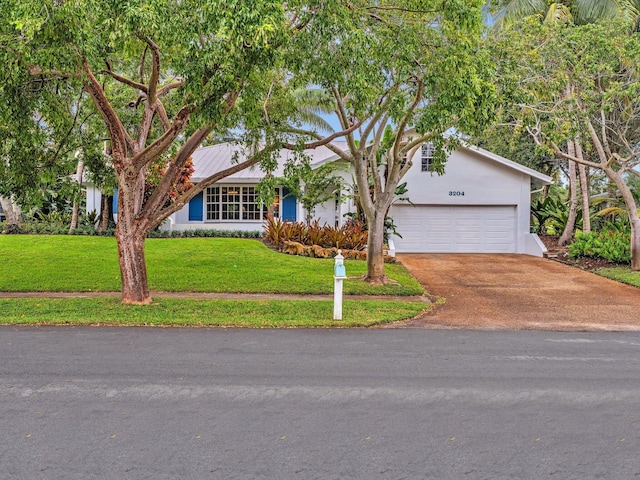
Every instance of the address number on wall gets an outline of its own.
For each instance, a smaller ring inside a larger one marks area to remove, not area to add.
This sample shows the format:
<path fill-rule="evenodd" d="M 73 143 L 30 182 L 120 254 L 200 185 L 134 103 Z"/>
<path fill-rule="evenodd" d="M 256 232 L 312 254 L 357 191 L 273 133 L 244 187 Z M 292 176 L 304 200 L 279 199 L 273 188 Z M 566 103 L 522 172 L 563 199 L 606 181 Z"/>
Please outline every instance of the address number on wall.
<path fill-rule="evenodd" d="M 464 196 L 465 194 L 465 192 L 463 191 L 449 191 L 449 196 L 456 196 L 456 197 L 460 196 Z"/>

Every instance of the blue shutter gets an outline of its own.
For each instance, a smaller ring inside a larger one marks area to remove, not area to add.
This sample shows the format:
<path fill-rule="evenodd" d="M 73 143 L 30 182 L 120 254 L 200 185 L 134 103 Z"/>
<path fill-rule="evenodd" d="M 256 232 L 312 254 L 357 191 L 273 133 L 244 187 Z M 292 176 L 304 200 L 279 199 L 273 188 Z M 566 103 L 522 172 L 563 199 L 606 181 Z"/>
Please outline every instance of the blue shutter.
<path fill-rule="evenodd" d="M 287 188 L 283 188 L 282 194 L 283 198 L 282 203 L 282 221 L 297 221 L 296 212 L 297 208 L 296 207 L 297 203 L 296 199 Z"/>
<path fill-rule="evenodd" d="M 117 186 L 114 190 L 113 200 L 112 204 L 113 214 L 117 214 L 118 212 L 118 190 Z"/>
<path fill-rule="evenodd" d="M 201 192 L 189 201 L 189 207 L 189 218 L 188 216 L 189 221 L 203 221 L 203 192 Z"/>

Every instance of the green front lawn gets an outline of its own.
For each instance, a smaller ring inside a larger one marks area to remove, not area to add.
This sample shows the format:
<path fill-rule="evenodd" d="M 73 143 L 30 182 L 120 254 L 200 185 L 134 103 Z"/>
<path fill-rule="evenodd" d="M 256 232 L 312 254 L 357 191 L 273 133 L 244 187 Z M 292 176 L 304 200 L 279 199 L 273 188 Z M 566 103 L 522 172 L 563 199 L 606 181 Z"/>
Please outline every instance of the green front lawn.
<path fill-rule="evenodd" d="M 420 313 L 427 305 L 420 302 L 406 302 L 370 300 L 364 301 L 346 300 L 343 306 L 343 321 L 333 321 L 333 303 L 329 301 L 230 300 L 203 300 L 158 298 L 150 306 L 134 306 L 122 305 L 118 299 L 110 298 L 32 299 L 0 299 L 0 324 L 74 325 L 157 326 L 198 326 L 276 328 L 311 327 L 363 327 L 411 318 Z"/>
<path fill-rule="evenodd" d="M 595 273 L 614 280 L 631 285 L 638 287 L 640 287 L 640 272 L 635 271 L 631 271 L 628 266 L 623 267 L 603 268 L 595 271 Z"/>
<path fill-rule="evenodd" d="M 333 290 L 333 260 L 291 256 L 271 251 L 258 240 L 206 238 L 182 239 L 147 239 L 146 254 L 150 287 L 153 291 L 330 294 Z M 120 291 L 120 284 L 116 239 L 101 237 L 9 235 L 0 235 L 0 282 L 0 291 Z M 387 275 L 400 284 L 374 287 L 357 280 L 345 280 L 344 294 L 405 295 L 418 295 L 424 292 L 402 265 L 386 265 Z M 362 261 L 345 261 L 347 276 L 365 275 L 367 265 Z"/>

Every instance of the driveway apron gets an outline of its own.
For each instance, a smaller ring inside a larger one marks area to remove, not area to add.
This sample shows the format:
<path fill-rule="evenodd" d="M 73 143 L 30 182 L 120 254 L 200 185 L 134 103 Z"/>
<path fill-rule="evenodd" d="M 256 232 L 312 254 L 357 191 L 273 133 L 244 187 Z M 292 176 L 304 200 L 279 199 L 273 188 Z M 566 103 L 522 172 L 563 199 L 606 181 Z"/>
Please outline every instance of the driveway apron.
<path fill-rule="evenodd" d="M 408 327 L 435 327 L 497 329 L 524 329 L 586 331 L 599 330 L 622 331 L 640 331 L 640 290 L 555 261 L 526 255 L 460 254 L 402 254 L 397 257 L 423 286 L 428 295 L 437 298 L 444 298 L 444 303 L 439 304 L 423 315 L 402 325 Z"/>

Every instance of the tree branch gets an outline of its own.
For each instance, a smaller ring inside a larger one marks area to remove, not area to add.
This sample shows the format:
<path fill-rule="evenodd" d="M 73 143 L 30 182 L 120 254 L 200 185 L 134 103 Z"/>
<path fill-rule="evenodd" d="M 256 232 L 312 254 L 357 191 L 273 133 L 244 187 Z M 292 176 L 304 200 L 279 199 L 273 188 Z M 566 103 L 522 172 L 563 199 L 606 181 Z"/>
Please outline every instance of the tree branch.
<path fill-rule="evenodd" d="M 96 78 L 90 68 L 86 59 L 83 59 L 83 64 L 82 68 L 87 78 L 84 82 L 84 86 L 92 98 L 95 105 L 102 117 L 108 130 L 112 144 L 112 148 L 114 164 L 117 168 L 121 169 L 125 168 L 124 160 L 126 159 L 129 151 L 133 151 L 134 145 L 132 140 L 129 136 L 112 106 L 107 98 L 101 85 Z"/>
<path fill-rule="evenodd" d="M 333 134 L 327 137 L 323 137 L 313 131 L 297 130 L 293 129 L 290 131 L 294 131 L 297 133 L 311 136 L 318 139 L 318 141 L 304 144 L 304 149 L 312 149 L 329 144 L 331 142 L 337 138 L 349 135 L 354 131 L 360 127 L 361 123 L 359 122 L 347 129 Z M 290 150 L 294 150 L 299 148 L 299 146 L 294 144 L 287 143 L 282 145 L 282 148 Z"/>
<path fill-rule="evenodd" d="M 162 87 L 158 90 L 157 94 L 157 98 L 161 98 L 165 95 L 170 91 L 181 87 L 185 85 L 185 81 L 181 80 L 178 81 L 174 82 L 173 82 Z"/>
<path fill-rule="evenodd" d="M 557 144 L 553 141 L 549 139 L 549 143 L 555 155 L 558 157 L 578 163 L 579 163 L 598 169 L 602 169 L 605 165 L 598 163 L 588 161 L 569 154 L 562 151 Z M 534 132 L 528 125 L 526 128 L 528 132 L 534 141 L 538 146 L 543 146 L 543 144 L 539 137 L 540 133 L 538 132 Z"/>
<path fill-rule="evenodd" d="M 146 85 L 132 80 L 127 78 L 112 71 L 109 65 L 109 69 L 101 70 L 100 73 L 105 74 L 110 76 L 120 83 L 127 85 L 133 88 L 141 91 L 146 94 L 148 93 L 148 89 Z"/>
<path fill-rule="evenodd" d="M 155 102 L 157 97 L 158 85 L 160 77 L 160 53 L 159 48 L 151 38 L 145 38 L 144 40 L 152 53 L 151 62 L 151 73 L 148 83 L 148 93 L 147 91 L 148 99 L 148 108 L 155 108 Z"/>
<path fill-rule="evenodd" d="M 171 145 L 184 129 L 188 123 L 189 118 L 192 112 L 192 107 L 183 106 L 176 115 L 173 120 L 170 128 L 166 131 L 158 138 L 148 146 L 131 158 L 132 165 L 139 171 L 147 165 L 158 158 L 163 153 L 168 150 Z"/>
<path fill-rule="evenodd" d="M 339 92 L 337 87 L 331 87 L 332 93 L 336 102 L 336 113 L 339 119 L 342 129 L 346 131 L 351 127 L 349 119 L 347 114 L 344 108 L 344 101 Z M 349 147 L 352 152 L 355 152 L 357 149 L 353 136 L 350 132 L 346 137 Z"/>

